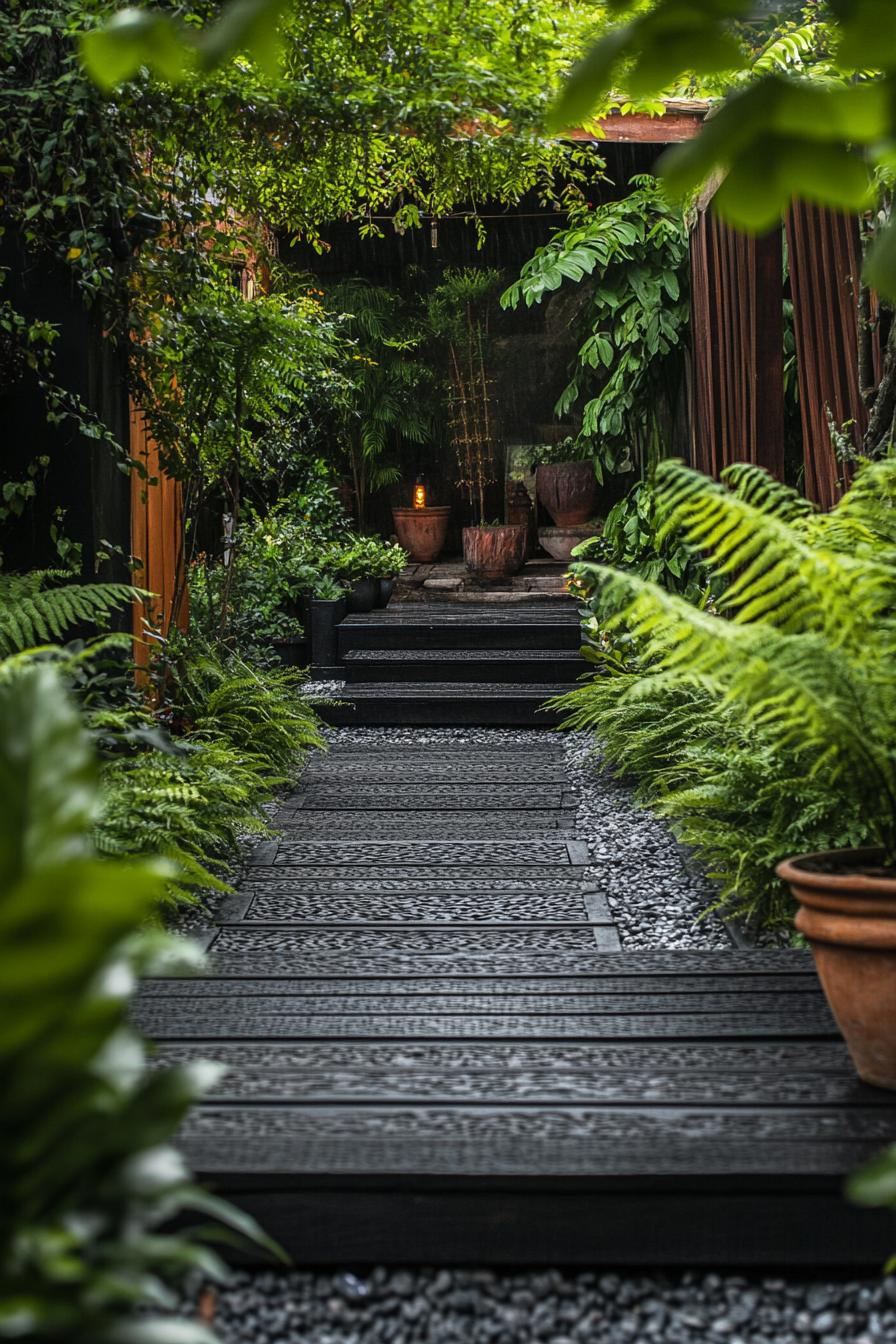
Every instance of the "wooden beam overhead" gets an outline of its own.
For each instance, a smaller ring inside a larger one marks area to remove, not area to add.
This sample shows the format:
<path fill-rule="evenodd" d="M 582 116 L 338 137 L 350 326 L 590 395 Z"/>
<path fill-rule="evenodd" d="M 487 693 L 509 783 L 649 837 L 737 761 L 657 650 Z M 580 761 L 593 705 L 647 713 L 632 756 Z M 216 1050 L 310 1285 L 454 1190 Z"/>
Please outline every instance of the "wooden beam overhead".
<path fill-rule="evenodd" d="M 599 132 L 577 129 L 564 134 L 564 138 L 576 141 L 666 144 L 687 141 L 697 135 L 710 106 L 708 102 L 677 100 L 666 104 L 666 110 L 662 115 L 614 110 L 598 120 Z"/>

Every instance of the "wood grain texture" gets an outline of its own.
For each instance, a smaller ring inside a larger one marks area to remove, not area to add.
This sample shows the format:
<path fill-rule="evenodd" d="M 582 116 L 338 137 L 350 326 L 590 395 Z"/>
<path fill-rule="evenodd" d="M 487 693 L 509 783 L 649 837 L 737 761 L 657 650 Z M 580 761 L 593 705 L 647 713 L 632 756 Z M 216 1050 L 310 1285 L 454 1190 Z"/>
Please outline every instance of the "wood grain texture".
<path fill-rule="evenodd" d="M 548 1040 L 726 1039 L 830 1037 L 833 1024 L 825 1004 L 793 1010 L 783 1024 L 779 1010 L 755 1011 L 748 1016 L 729 1013 L 604 1014 L 598 1013 L 469 1013 L 462 1009 L 456 1013 L 355 1015 L 347 1011 L 314 1015 L 300 1010 L 257 1015 L 250 1006 L 239 1001 L 217 1005 L 214 1014 L 191 1021 L 148 1004 L 137 1010 L 145 1032 L 159 1039 L 177 1039 L 189 1037 L 242 1039 L 261 1038 L 450 1038 L 474 1040 L 478 1038 Z"/>
<path fill-rule="evenodd" d="M 352 894 L 273 892 L 262 889 L 252 900 L 244 915 L 246 921 L 288 920 L 296 923 L 331 922 L 347 925 L 358 923 L 507 922 L 585 922 L 589 919 L 612 922 L 606 897 L 596 893 L 585 893 L 580 889 L 558 893 L 534 892 L 523 895 L 474 891 L 414 893 L 405 895 L 374 892 Z"/>
<path fill-rule="evenodd" d="M 179 1142 L 196 1169 L 262 1219 L 303 1263 L 404 1259 L 438 1261 L 566 1260 L 605 1264 L 636 1246 L 639 1263 L 673 1263 L 706 1253 L 752 1264 L 774 1241 L 781 1264 L 803 1255 L 845 1263 L 890 1249 L 890 1224 L 858 1222 L 825 1238 L 816 1224 L 849 1172 L 896 1135 L 894 1098 L 858 1084 L 804 950 L 622 952 L 602 878 L 608 859 L 592 862 L 589 846 L 575 828 L 576 802 L 561 752 L 539 735 L 535 746 L 365 749 L 342 747 L 314 759 L 299 791 L 280 806 L 285 833 L 256 847 L 237 890 L 220 902 L 206 967 L 197 980 L 158 979 L 142 988 L 135 1022 L 161 1043 L 152 1067 L 218 1057 L 229 1070 L 185 1124 Z M 431 611 L 408 619 L 424 641 L 440 618 Z M 481 640 L 499 639 L 501 615 L 477 626 Z M 396 625 L 377 617 L 356 627 L 367 633 Z M 462 639 L 467 617 L 453 613 L 447 626 Z M 610 857 L 625 862 L 624 840 Z"/>

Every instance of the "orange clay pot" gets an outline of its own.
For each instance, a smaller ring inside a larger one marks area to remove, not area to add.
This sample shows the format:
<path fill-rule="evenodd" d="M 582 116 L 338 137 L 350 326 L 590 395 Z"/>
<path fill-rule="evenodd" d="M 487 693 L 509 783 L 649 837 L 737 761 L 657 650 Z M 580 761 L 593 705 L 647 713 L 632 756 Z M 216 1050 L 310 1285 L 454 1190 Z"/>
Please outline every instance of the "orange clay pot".
<path fill-rule="evenodd" d="M 408 553 L 409 560 L 416 563 L 431 563 L 435 561 L 443 548 L 445 543 L 451 506 L 428 506 L 419 508 L 393 508 L 392 513 L 394 528 L 400 544 Z"/>
<path fill-rule="evenodd" d="M 860 1078 L 869 1084 L 896 1091 L 896 874 L 890 870 L 872 871 L 882 863 L 883 851 L 874 849 L 854 849 L 807 855 L 781 862 L 775 871 L 788 883 L 800 907 L 794 924 L 809 941 L 822 987 Z"/>
<path fill-rule="evenodd" d="M 462 534 L 464 559 L 467 570 L 478 579 L 495 580 L 506 578 L 518 572 L 524 564 L 528 529 L 523 524 L 507 524 L 490 527 L 465 527 Z"/>

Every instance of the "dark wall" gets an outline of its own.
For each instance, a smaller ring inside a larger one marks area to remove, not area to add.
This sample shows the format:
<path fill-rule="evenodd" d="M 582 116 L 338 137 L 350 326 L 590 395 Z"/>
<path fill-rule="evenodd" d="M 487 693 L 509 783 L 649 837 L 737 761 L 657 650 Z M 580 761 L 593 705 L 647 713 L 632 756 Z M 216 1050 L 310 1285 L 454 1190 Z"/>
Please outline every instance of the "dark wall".
<path fill-rule="evenodd" d="M 32 371 L 6 368 L 0 381 L 0 433 L 3 481 L 21 479 L 33 459 L 45 454 L 50 460 L 45 476 L 38 478 L 38 495 L 24 517 L 6 522 L 0 544 L 5 568 L 21 570 L 60 563 L 49 533 L 57 507 L 66 511 L 63 526 L 66 536 L 83 546 L 85 573 L 94 576 L 93 556 L 102 539 L 130 551 L 130 487 L 109 444 L 82 435 L 71 421 L 48 424 L 44 399 Z M 121 356 L 103 335 L 101 313 L 85 309 L 66 266 L 29 254 L 12 229 L 0 239 L 0 265 L 6 275 L 2 293 L 26 318 L 49 321 L 59 332 L 53 346 L 54 380 L 96 413 L 126 448 L 129 424 L 125 370 Z M 103 577 L 128 578 L 127 568 L 118 561 L 102 569 Z"/>
<path fill-rule="evenodd" d="M 287 265 L 313 276 L 324 286 L 354 275 L 410 293 L 424 294 L 436 286 L 448 267 L 493 267 L 502 271 L 507 285 L 516 278 L 522 265 L 568 221 L 565 213 L 543 205 L 533 192 L 512 209 L 481 203 L 477 209 L 486 226 L 485 243 L 479 248 L 476 230 L 462 205 L 453 217 L 424 222 L 421 228 L 398 233 L 387 219 L 379 222 L 383 237 L 361 237 L 356 223 L 335 223 L 324 231 L 325 250 L 320 255 L 308 245 L 281 242 L 281 257 Z M 492 374 L 503 445 L 539 443 L 579 426 L 557 426 L 552 409 L 566 382 L 578 339 L 577 319 L 586 295 L 582 288 L 566 284 L 534 307 L 502 312 L 495 303 L 491 322 L 494 344 Z M 391 531 L 390 507 L 397 503 L 406 504 L 416 473 L 427 475 L 434 501 L 454 504 L 453 541 L 459 544 L 459 527 L 468 517 L 468 510 L 454 483 L 457 473 L 447 424 L 439 442 L 405 450 L 402 485 L 381 491 L 371 504 L 370 523 L 386 533 Z M 625 195 L 631 176 L 653 169 L 660 146 L 604 144 L 597 148 L 606 164 L 606 177 L 593 181 L 589 198 L 596 204 Z M 490 490 L 489 515 L 503 517 L 503 480 Z"/>

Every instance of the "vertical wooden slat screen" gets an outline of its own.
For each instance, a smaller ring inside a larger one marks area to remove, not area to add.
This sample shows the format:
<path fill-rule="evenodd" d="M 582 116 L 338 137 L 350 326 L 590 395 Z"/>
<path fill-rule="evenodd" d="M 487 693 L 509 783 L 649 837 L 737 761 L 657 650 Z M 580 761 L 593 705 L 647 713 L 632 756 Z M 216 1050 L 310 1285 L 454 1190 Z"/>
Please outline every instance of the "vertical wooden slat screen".
<path fill-rule="evenodd" d="M 151 621 L 162 635 L 167 634 L 172 615 L 172 606 L 179 583 L 183 590 L 178 606 L 177 625 L 185 630 L 188 613 L 186 587 L 180 572 L 182 563 L 182 497 L 180 484 L 163 473 L 160 466 L 158 448 L 148 431 L 143 414 L 131 404 L 130 441 L 131 456 L 141 461 L 146 473 L 133 471 L 131 475 L 131 551 L 143 566 L 135 572 L 135 583 L 157 595 L 151 609 Z M 142 604 L 134 604 L 133 627 L 135 636 L 142 639 L 145 614 Z M 137 643 L 137 664 L 146 665 L 149 651 L 145 643 Z"/>
<path fill-rule="evenodd" d="M 784 471 L 782 238 L 781 229 L 754 239 L 732 229 L 707 209 L 700 209 L 691 236 L 693 377 L 692 392 L 692 463 L 701 470 L 717 476 L 723 467 L 738 460 L 758 463 L 782 479 Z"/>
<path fill-rule="evenodd" d="M 832 506 L 840 496 L 845 473 L 832 448 L 827 417 L 828 407 L 837 426 L 854 421 L 847 433 L 858 447 L 867 425 L 867 413 L 860 393 L 858 363 L 858 294 L 861 257 L 858 218 L 797 201 L 788 214 L 787 231 L 804 450 L 805 494 L 824 509 Z"/>

